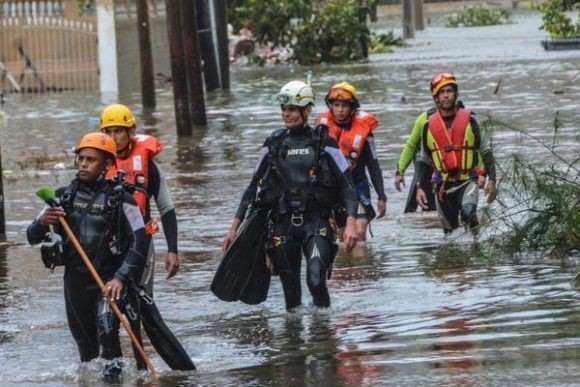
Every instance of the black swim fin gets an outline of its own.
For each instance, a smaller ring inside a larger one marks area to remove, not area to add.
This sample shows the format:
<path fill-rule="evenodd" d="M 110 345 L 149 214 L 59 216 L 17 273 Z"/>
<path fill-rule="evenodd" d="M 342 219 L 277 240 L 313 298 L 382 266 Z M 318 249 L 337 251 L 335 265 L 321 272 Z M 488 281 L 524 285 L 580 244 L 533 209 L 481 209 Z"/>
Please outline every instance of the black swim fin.
<path fill-rule="evenodd" d="M 253 275 L 257 263 L 261 261 L 265 264 L 265 253 L 263 245 L 263 241 L 266 233 L 267 210 L 259 209 L 249 213 L 240 228 L 233 242 L 223 256 L 221 261 L 215 274 L 210 288 L 217 297 L 224 301 L 236 301 L 240 300 Z M 246 300 L 254 300 L 249 295 L 250 291 L 248 292 Z"/>
<path fill-rule="evenodd" d="M 256 252 L 256 262 L 249 281 L 240 297 L 240 301 L 250 305 L 256 305 L 266 300 L 268 294 L 270 283 L 271 275 L 270 271 L 266 265 L 266 256 L 264 244 L 264 241 L 258 243 L 262 251 Z"/>
<path fill-rule="evenodd" d="M 183 347 L 165 323 L 154 301 L 143 289 L 139 289 L 137 293 L 137 297 L 139 301 L 140 316 L 143 327 L 151 343 L 156 351 L 172 370 L 188 371 L 197 369 L 191 359 Z"/>
<path fill-rule="evenodd" d="M 409 187 L 409 191 L 407 199 L 405 206 L 404 213 L 415 212 L 417 209 L 418 205 L 416 199 L 416 193 L 417 191 L 416 184 L 418 180 L 416 176 L 417 175 L 415 175 Z"/>

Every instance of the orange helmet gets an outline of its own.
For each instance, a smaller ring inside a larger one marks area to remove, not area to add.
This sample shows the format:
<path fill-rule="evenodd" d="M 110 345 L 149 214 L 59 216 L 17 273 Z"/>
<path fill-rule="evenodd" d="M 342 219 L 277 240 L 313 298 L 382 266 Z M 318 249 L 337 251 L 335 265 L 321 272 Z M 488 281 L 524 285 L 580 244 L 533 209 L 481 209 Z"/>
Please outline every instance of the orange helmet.
<path fill-rule="evenodd" d="M 447 85 L 454 85 L 455 89 L 457 90 L 458 85 L 455 77 L 453 73 L 447 72 L 441 72 L 434 75 L 431 81 L 430 86 L 432 96 L 436 96 L 441 88 Z"/>
<path fill-rule="evenodd" d="M 114 160 L 116 157 L 116 144 L 113 138 L 103 133 L 97 132 L 93 132 L 85 135 L 80 141 L 74 152 L 78 154 L 83 148 L 94 148 L 102 151 L 106 153 L 110 157 Z"/>
<path fill-rule="evenodd" d="M 357 92 L 356 88 L 347 82 L 341 82 L 341 83 L 333 85 L 329 90 L 325 98 L 325 101 L 329 109 L 332 102 L 340 100 L 341 101 L 345 101 L 351 103 L 351 106 L 355 109 L 359 108 L 360 104 L 356 98 Z"/>

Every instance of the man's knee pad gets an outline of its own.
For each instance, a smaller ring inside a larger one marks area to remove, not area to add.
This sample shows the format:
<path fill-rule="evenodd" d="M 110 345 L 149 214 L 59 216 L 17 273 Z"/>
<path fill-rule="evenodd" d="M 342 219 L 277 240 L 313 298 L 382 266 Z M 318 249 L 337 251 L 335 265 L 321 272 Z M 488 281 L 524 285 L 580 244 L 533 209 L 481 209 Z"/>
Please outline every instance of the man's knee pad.
<path fill-rule="evenodd" d="M 310 259 L 308 264 L 307 283 L 312 296 L 314 305 L 321 307 L 330 307 L 330 299 L 327 286 L 326 285 L 326 265 L 322 258 L 318 256 L 315 256 Z"/>
<path fill-rule="evenodd" d="M 461 219 L 464 224 L 470 225 L 474 223 L 474 221 L 477 221 L 477 213 L 476 215 L 477 208 L 476 204 L 471 203 L 467 203 L 462 205 L 461 215 Z"/>
<path fill-rule="evenodd" d="M 317 289 L 321 289 L 325 287 L 326 279 L 326 266 L 323 260 L 320 256 L 315 256 L 309 259 L 307 267 L 307 282 L 309 287 L 312 291 L 316 291 Z"/>

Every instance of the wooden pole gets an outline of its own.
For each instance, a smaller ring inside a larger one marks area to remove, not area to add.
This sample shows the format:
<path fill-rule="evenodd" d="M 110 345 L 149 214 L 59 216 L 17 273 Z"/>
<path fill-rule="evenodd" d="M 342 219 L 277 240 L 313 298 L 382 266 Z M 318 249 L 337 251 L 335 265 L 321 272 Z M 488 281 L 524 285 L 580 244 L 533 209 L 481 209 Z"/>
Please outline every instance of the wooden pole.
<path fill-rule="evenodd" d="M 6 236 L 5 219 L 4 194 L 3 187 L 3 173 L 1 155 L 0 153 L 0 239 L 4 240 Z"/>
<path fill-rule="evenodd" d="M 417 31 L 421 31 L 425 29 L 424 15 L 423 8 L 423 0 L 414 0 L 414 12 L 415 24 L 415 28 Z"/>
<path fill-rule="evenodd" d="M 198 32 L 201 56 L 203 61 L 203 71 L 206 89 L 212 91 L 220 88 L 220 82 L 219 78 L 214 45 L 213 46 L 212 37 L 211 24 L 209 20 L 209 13 L 207 5 L 207 2 L 212 0 L 196 0 L 195 3 L 197 15 Z"/>
<path fill-rule="evenodd" d="M 199 51 L 199 43 L 197 33 L 196 11 L 193 2 L 189 1 L 179 1 L 179 7 L 184 49 L 185 67 L 187 78 L 188 99 L 191 118 L 193 125 L 207 125 L 207 121 L 205 108 L 204 89 Z"/>
<path fill-rule="evenodd" d="M 406 39 L 414 38 L 414 34 L 413 11 L 413 0 L 403 0 L 403 38 Z"/>
<path fill-rule="evenodd" d="M 181 29 L 179 4 L 180 0 L 165 0 L 166 8 L 168 37 L 170 46 L 171 66 L 175 113 L 177 132 L 178 136 L 192 134 L 191 120 L 187 92 L 187 79 L 185 67 L 185 59 Z"/>
<path fill-rule="evenodd" d="M 230 89 L 229 63 L 229 49 L 227 23 L 228 25 L 227 16 L 227 10 L 226 1 L 219 0 L 214 2 L 218 43 L 219 61 L 221 85 L 221 89 Z"/>
<path fill-rule="evenodd" d="M 362 24 L 366 25 L 367 13 L 369 12 L 367 6 L 363 4 L 361 0 L 359 0 L 358 4 L 359 22 Z M 359 38 L 359 45 L 361 50 L 361 54 L 363 58 L 368 58 L 368 44 L 367 39 L 364 35 Z"/>
<path fill-rule="evenodd" d="M 80 244 L 66 221 L 63 217 L 59 217 L 59 221 L 73 245 L 81 257 L 102 292 L 105 293 L 105 285 Z M 133 344 L 156 379 L 159 377 L 158 372 L 145 353 L 139 341 L 132 330 L 128 322 L 124 319 L 121 311 L 115 301 L 108 299 L 107 300 L 114 312 L 128 333 Z"/>
<path fill-rule="evenodd" d="M 142 103 L 144 108 L 155 108 L 156 104 L 155 88 L 154 83 L 154 75 L 151 44 L 149 24 L 149 16 L 147 0 L 137 0 L 137 18 L 139 39 L 140 61 L 141 81 Z"/>

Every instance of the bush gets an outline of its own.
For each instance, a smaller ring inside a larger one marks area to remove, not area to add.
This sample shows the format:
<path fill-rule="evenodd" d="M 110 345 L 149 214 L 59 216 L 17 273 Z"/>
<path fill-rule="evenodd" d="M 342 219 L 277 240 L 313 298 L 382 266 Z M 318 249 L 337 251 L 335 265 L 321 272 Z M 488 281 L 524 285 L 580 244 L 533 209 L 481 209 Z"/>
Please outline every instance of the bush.
<path fill-rule="evenodd" d="M 230 19 L 235 23 L 233 28 L 250 27 L 259 44 L 271 44 L 273 48 L 290 44 L 294 54 L 294 59 L 303 64 L 307 64 L 323 62 L 340 62 L 364 58 L 368 55 L 367 48 L 370 37 L 370 32 L 366 24 L 366 20 L 376 0 L 331 0 L 327 1 L 311 0 L 236 0 L 230 2 Z"/>
<path fill-rule="evenodd" d="M 537 7 L 542 13 L 543 24 L 539 28 L 548 32 L 553 39 L 576 38 L 580 38 L 580 13 L 578 13 L 576 24 L 573 22 L 571 18 L 566 15 L 565 12 L 580 7 L 580 1 L 551 0 L 548 2 L 542 3 Z"/>
<path fill-rule="evenodd" d="M 451 16 L 447 16 L 446 22 L 446 26 L 452 28 L 456 28 L 461 26 L 468 27 L 481 26 L 500 25 L 509 23 L 510 13 L 505 10 L 498 10 L 500 11 L 491 10 L 483 6 L 478 6 L 476 7 L 470 7 L 462 14 Z"/>
<path fill-rule="evenodd" d="M 513 156 L 511 161 L 504 167 L 501 208 L 491 215 L 495 222 L 501 222 L 495 226 L 500 230 L 491 240 L 492 250 L 498 250 L 511 255 L 520 252 L 533 252 L 556 257 L 562 257 L 580 250 L 580 160 L 576 155 L 566 158 L 562 156 L 560 151 L 556 152 L 554 145 L 546 144 L 532 135 L 509 125 L 492 120 L 491 125 L 500 125 L 520 132 L 539 142 L 557 160 L 557 164 L 545 165 L 545 159 L 529 159 L 517 154 Z M 482 123 L 489 127 L 491 122 Z"/>
<path fill-rule="evenodd" d="M 287 44 L 294 38 L 294 27 L 293 22 L 310 19 L 313 13 L 315 0 L 237 0 L 229 3 L 229 17 L 236 31 L 244 27 L 251 29 L 256 41 L 261 44 L 265 44 L 272 43 L 274 47 Z"/>
<path fill-rule="evenodd" d="M 304 64 L 323 62 L 340 62 L 367 57 L 366 46 L 371 33 L 366 25 L 366 14 L 361 14 L 360 0 L 331 0 L 322 8 L 315 11 L 313 18 L 296 27 L 296 39 L 294 43 L 294 54 L 299 63 Z"/>

